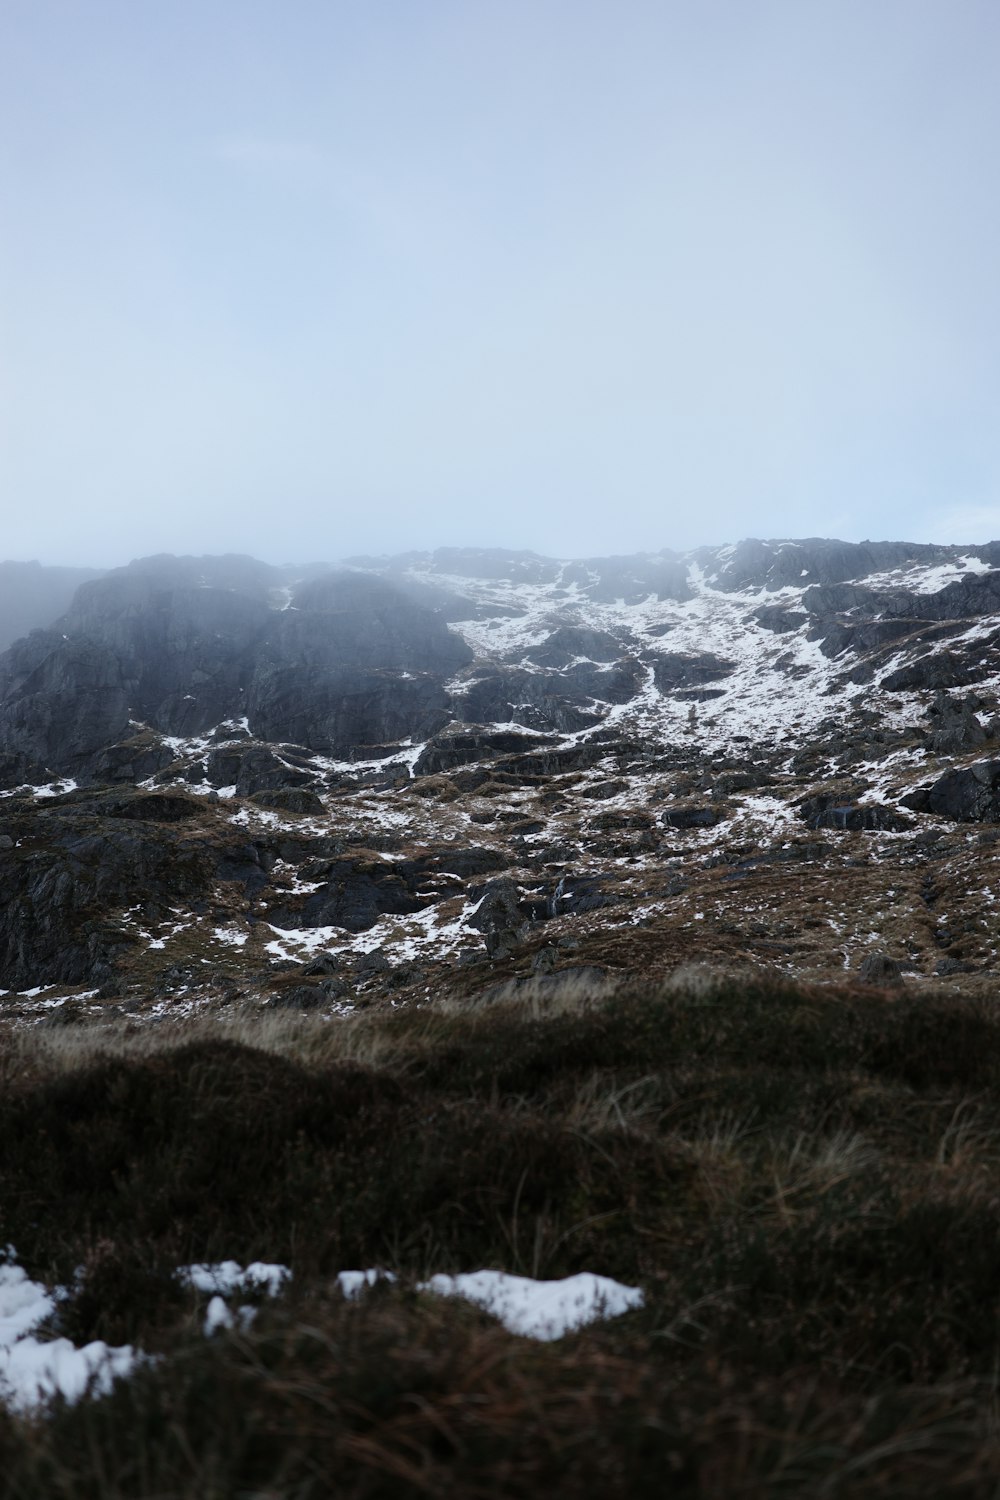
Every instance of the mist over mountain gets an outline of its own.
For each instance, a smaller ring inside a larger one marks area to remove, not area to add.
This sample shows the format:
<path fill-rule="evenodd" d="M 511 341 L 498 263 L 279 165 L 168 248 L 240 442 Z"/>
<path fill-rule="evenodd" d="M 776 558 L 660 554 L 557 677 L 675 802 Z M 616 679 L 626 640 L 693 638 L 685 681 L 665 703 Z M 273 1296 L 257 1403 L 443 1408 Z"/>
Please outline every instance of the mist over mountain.
<path fill-rule="evenodd" d="M 36 561 L 28 562 L 2 561 L 0 565 L 0 650 L 4 650 L 16 640 L 36 628 L 48 626 L 66 610 L 80 584 L 100 576 L 102 569 L 43 566 Z"/>

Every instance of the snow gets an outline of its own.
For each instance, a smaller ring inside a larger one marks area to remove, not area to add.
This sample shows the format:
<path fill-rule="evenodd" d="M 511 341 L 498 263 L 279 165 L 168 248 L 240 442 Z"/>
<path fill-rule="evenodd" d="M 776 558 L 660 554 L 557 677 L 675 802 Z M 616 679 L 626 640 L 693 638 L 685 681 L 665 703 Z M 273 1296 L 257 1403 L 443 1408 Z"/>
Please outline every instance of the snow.
<path fill-rule="evenodd" d="M 242 948 L 248 940 L 248 934 L 232 927 L 215 927 L 213 931 L 213 936 L 216 940 L 237 948 Z"/>
<path fill-rule="evenodd" d="M 351 1270 L 339 1272 L 336 1279 L 345 1298 L 349 1300 L 356 1300 L 363 1291 L 382 1281 L 393 1283 L 396 1279 L 391 1273 L 375 1269 L 361 1270 Z"/>
<path fill-rule="evenodd" d="M 359 933 L 351 933 L 340 927 L 280 928 L 271 923 L 267 924 L 276 937 L 264 945 L 265 952 L 278 960 L 301 959 L 332 948 L 361 956 L 379 948 L 391 949 L 393 962 L 410 962 L 423 957 L 441 959 L 480 935 L 469 928 L 469 920 L 477 911 L 483 897 L 470 901 L 457 897 L 445 897 L 415 913 L 383 915 L 371 928 Z"/>
<path fill-rule="evenodd" d="M 283 929 L 269 923 L 270 930 L 279 936 L 264 945 L 264 951 L 273 957 L 282 960 L 298 959 L 310 955 L 319 949 L 325 949 L 343 939 L 343 929 L 333 926 L 323 926 L 301 929 Z"/>
<path fill-rule="evenodd" d="M 208 1338 L 221 1329 L 228 1330 L 238 1327 L 245 1332 L 253 1323 L 256 1316 L 256 1310 L 253 1306 L 241 1305 L 234 1312 L 220 1295 L 215 1295 L 211 1299 L 206 1310 L 203 1326 L 203 1334 Z"/>
<path fill-rule="evenodd" d="M 643 1305 L 643 1291 L 587 1271 L 561 1280 L 544 1281 L 493 1270 L 481 1270 L 455 1275 L 438 1274 L 418 1284 L 417 1291 L 464 1298 L 492 1314 L 512 1333 L 541 1340 L 552 1340 L 596 1320 L 615 1317 Z M 223 1298 L 255 1284 L 274 1296 L 292 1273 L 284 1266 L 255 1263 L 243 1271 L 236 1261 L 182 1268 L 180 1274 L 199 1290 L 215 1293 L 206 1314 L 206 1332 L 234 1325 L 234 1317 Z M 340 1271 L 335 1278 L 344 1297 L 352 1301 L 380 1282 L 395 1283 L 394 1274 L 377 1268 Z"/>
<path fill-rule="evenodd" d="M 643 1291 L 586 1271 L 561 1280 L 543 1281 L 491 1270 L 454 1275 L 436 1275 L 418 1288 L 446 1296 L 460 1296 L 480 1307 L 498 1319 L 510 1333 L 550 1342 L 596 1320 L 615 1317 L 643 1305 Z"/>
<path fill-rule="evenodd" d="M 502 658 L 530 671 L 540 670 L 531 662 L 517 659 L 561 625 L 581 623 L 619 638 L 625 648 L 690 655 L 708 652 L 734 664 L 732 674 L 707 685 L 721 696 L 694 705 L 695 742 L 705 749 L 726 749 L 738 742 L 790 742 L 806 739 L 822 719 L 846 714 L 844 694 L 833 700 L 825 695 L 839 668 L 821 654 L 819 642 L 806 640 L 806 627 L 779 635 L 765 629 L 753 616 L 760 605 L 777 603 L 793 609 L 802 606 L 803 587 L 729 593 L 712 587 L 700 566 L 688 563 L 688 579 L 695 596 L 683 603 L 650 595 L 636 604 L 594 602 L 574 589 L 559 598 L 550 584 L 501 584 L 436 575 L 436 581 L 455 587 L 482 604 L 515 604 L 526 612 L 521 617 L 458 621 L 452 626 L 481 658 Z M 650 667 L 638 695 L 624 705 L 604 705 L 603 727 L 636 728 L 668 744 L 690 734 L 692 701 L 660 694 Z M 562 738 L 565 745 L 588 735 L 586 730 Z M 464 685 L 461 676 L 448 686 L 459 693 Z M 424 576 L 415 568 L 413 578 Z"/>
<path fill-rule="evenodd" d="M 857 581 L 872 589 L 904 589 L 908 592 L 927 595 L 934 594 L 963 577 L 980 575 L 994 571 L 993 566 L 980 558 L 966 555 L 945 563 L 923 566 L 908 566 L 886 572 L 871 574 Z"/>
<path fill-rule="evenodd" d="M 277 1263 L 254 1262 L 244 1268 L 233 1259 L 218 1263 L 199 1263 L 178 1268 L 178 1278 L 199 1291 L 212 1294 L 205 1313 L 203 1328 L 205 1336 L 237 1327 L 244 1331 L 250 1327 L 256 1315 L 256 1308 L 242 1303 L 233 1310 L 225 1300 L 241 1292 L 257 1291 L 272 1297 L 277 1296 L 292 1274 L 288 1267 Z"/>
<path fill-rule="evenodd" d="M 417 1285 L 417 1291 L 464 1298 L 497 1318 L 510 1333 L 542 1341 L 553 1341 L 592 1322 L 617 1316 L 644 1305 L 642 1289 L 630 1287 L 594 1273 L 584 1272 L 560 1280 L 544 1281 L 492 1269 L 454 1275 L 438 1274 Z M 394 1282 L 393 1274 L 377 1269 L 340 1271 L 337 1280 L 345 1297 L 352 1300 L 380 1281 Z"/>
<path fill-rule="evenodd" d="M 203 1292 L 211 1292 L 227 1296 L 239 1291 L 262 1290 L 271 1296 L 277 1295 L 284 1283 L 291 1278 L 291 1271 L 284 1264 L 253 1262 L 244 1269 L 234 1259 L 218 1263 L 198 1263 L 178 1268 L 177 1274 L 182 1281 Z"/>
<path fill-rule="evenodd" d="M 68 1338 L 38 1338 L 35 1332 L 54 1315 L 67 1292 L 32 1281 L 8 1249 L 6 1261 L 0 1263 L 0 1401 L 16 1412 L 31 1413 L 57 1394 L 72 1402 L 89 1392 L 107 1394 L 116 1378 L 127 1376 L 144 1357 L 130 1346 L 112 1347 L 99 1340 L 77 1348 Z M 457 1275 L 438 1274 L 418 1284 L 417 1291 L 464 1298 L 494 1316 L 513 1334 L 544 1341 L 555 1340 L 597 1319 L 616 1317 L 643 1304 L 643 1291 L 587 1271 L 561 1280 L 544 1281 L 486 1269 Z M 255 1291 L 275 1297 L 292 1276 L 285 1265 L 257 1261 L 243 1267 L 235 1259 L 217 1263 L 198 1263 L 177 1268 L 181 1281 L 210 1297 L 202 1322 L 205 1336 L 233 1328 L 248 1329 L 256 1311 L 249 1305 L 230 1306 L 235 1295 Z M 341 1271 L 335 1278 L 345 1298 L 353 1300 L 381 1281 L 395 1282 L 392 1272 L 369 1269 Z"/>
<path fill-rule="evenodd" d="M 234 1317 L 223 1298 L 219 1295 L 214 1295 L 210 1301 L 204 1318 L 203 1331 L 206 1336 L 210 1336 L 220 1328 L 231 1328 L 235 1321 Z"/>
<path fill-rule="evenodd" d="M 78 783 L 72 778 L 60 778 L 47 786 L 34 788 L 34 795 L 36 800 L 63 795 L 77 789 Z"/>
<path fill-rule="evenodd" d="M 543 1281 L 494 1270 L 481 1270 L 452 1276 L 440 1274 L 418 1284 L 417 1291 L 464 1298 L 492 1314 L 512 1333 L 541 1340 L 554 1340 L 597 1319 L 616 1317 L 643 1304 L 643 1291 L 587 1271 L 561 1280 Z M 196 1265 L 180 1268 L 179 1275 L 198 1290 L 214 1294 L 206 1312 L 205 1333 L 233 1327 L 240 1318 L 245 1327 L 251 1308 L 238 1309 L 235 1316 L 224 1298 L 256 1286 L 274 1297 L 292 1274 L 285 1266 L 255 1262 L 244 1270 L 233 1260 L 211 1265 Z M 394 1274 L 377 1268 L 340 1271 L 335 1278 L 344 1297 L 351 1301 L 380 1282 L 395 1283 Z"/>
<path fill-rule="evenodd" d="M 139 1357 L 130 1346 L 112 1347 L 99 1340 L 77 1348 L 68 1338 L 38 1339 L 33 1332 L 53 1314 L 62 1295 L 30 1280 L 23 1268 L 14 1263 L 9 1249 L 8 1260 L 0 1266 L 0 1401 L 17 1412 L 30 1413 L 57 1394 L 74 1403 L 90 1388 L 100 1395 L 109 1391 L 115 1379 L 131 1372 Z"/>

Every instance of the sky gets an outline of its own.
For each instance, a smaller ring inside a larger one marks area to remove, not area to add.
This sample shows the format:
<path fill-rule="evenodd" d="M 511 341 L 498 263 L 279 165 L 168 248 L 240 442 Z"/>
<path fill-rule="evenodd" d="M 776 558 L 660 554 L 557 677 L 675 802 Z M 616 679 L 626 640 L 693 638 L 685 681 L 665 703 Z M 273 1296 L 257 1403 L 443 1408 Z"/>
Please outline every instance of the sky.
<path fill-rule="evenodd" d="M 278 563 L 452 545 L 510 546 L 570 557 L 721 543 L 748 535 L 979 541 L 1000 536 L 1000 5 L 992 0 L 145 0 L 2 0 L 0 7 L 0 556 L 109 566 L 149 552 L 246 551 Z"/>

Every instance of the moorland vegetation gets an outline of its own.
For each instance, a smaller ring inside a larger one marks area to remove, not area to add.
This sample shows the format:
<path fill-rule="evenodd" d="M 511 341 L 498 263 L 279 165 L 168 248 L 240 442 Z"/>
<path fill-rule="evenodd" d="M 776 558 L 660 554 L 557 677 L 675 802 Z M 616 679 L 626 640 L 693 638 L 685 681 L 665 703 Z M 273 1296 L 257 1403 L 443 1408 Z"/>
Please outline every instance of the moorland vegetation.
<path fill-rule="evenodd" d="M 665 986 L 623 985 L 615 994 L 518 994 L 480 1007 L 445 1005 L 328 1019 L 293 1015 L 5 1031 L 0 1039 L 0 1233 L 33 1277 L 70 1287 L 51 1330 L 75 1339 L 131 1343 L 153 1356 L 107 1394 L 20 1417 L 0 1410 L 0 1493 L 12 1500 L 103 1500 L 442 1496 L 655 1496 L 994 1497 L 1000 1490 L 998 1270 L 1000 1250 L 1000 1014 L 980 998 L 815 987 L 690 973 Z M 484 1312 L 416 1289 L 426 1275 L 482 1267 L 550 1278 L 590 1269 L 644 1289 L 643 1308 L 544 1345 L 510 1335 Z M 226 1259 L 283 1261 L 294 1273 L 280 1297 L 263 1301 L 253 1326 L 203 1335 L 205 1296 L 177 1279 L 179 1264 Z M 336 1272 L 378 1266 L 397 1275 L 354 1302 L 343 1297 Z"/>

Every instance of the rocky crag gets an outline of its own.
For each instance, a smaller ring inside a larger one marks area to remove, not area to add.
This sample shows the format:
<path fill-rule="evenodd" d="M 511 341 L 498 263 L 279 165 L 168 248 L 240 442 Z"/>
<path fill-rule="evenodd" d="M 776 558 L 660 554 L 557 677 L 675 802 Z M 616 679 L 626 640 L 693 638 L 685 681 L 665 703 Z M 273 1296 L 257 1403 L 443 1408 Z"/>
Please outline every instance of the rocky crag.
<path fill-rule="evenodd" d="M 139 1015 L 237 1003 L 335 1010 L 487 993 L 504 983 L 559 986 L 624 974 L 667 974 L 682 964 L 759 965 L 805 978 L 990 987 L 999 960 L 995 896 L 1000 886 L 1000 544 L 963 548 L 811 539 L 567 562 L 523 552 L 461 550 L 351 560 L 336 569 L 277 569 L 244 557 L 150 558 L 84 582 L 59 620 L 16 641 L 0 658 L 0 1001 L 8 1015 L 69 1020 L 119 1007 Z"/>

